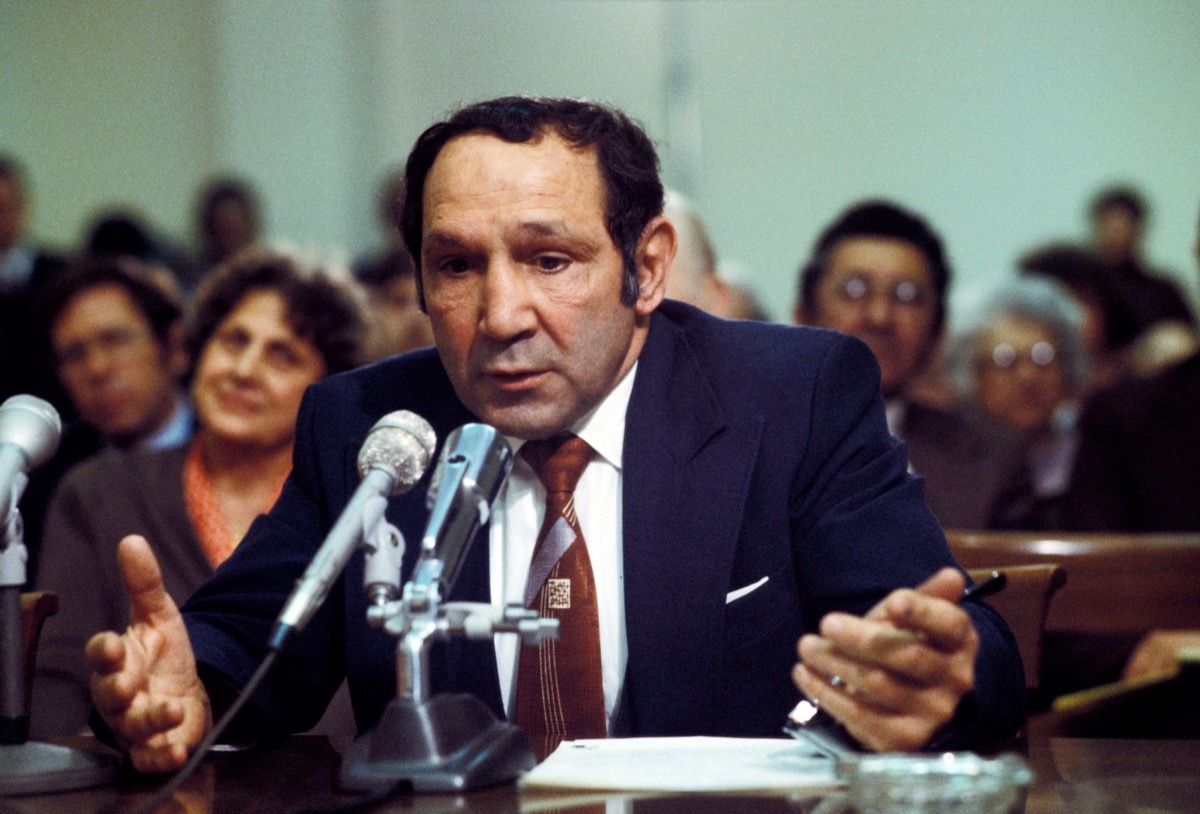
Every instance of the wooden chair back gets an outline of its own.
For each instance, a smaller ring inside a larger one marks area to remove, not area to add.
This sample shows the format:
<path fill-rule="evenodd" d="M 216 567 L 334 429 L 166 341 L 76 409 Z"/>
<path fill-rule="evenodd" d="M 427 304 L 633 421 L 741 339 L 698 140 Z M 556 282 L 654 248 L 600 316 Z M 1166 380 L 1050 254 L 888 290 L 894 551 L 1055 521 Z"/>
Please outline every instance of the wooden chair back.
<path fill-rule="evenodd" d="M 1174 534 L 1108 534 L 951 531 L 946 532 L 956 558 L 966 568 L 1001 568 L 1014 565 L 1054 563 L 1063 567 L 1070 576 L 1049 609 L 1045 627 L 1048 632 L 1114 634 L 1135 634 L 1158 628 L 1200 628 L 1200 533 Z"/>
<path fill-rule="evenodd" d="M 21 592 L 20 601 L 22 628 L 25 704 L 24 709 L 30 712 L 33 681 L 35 672 L 38 641 L 46 618 L 56 613 L 59 608 L 59 598 L 56 593 L 49 591 Z"/>
<path fill-rule="evenodd" d="M 987 598 L 986 602 L 1004 617 L 1014 635 L 1024 666 L 1027 688 L 1035 691 L 1040 683 L 1044 633 L 1052 597 L 1067 583 L 1067 572 L 1062 566 L 1052 563 L 967 569 L 973 581 L 982 581 L 994 571 L 1002 571 L 1008 579 L 1003 590 Z"/>

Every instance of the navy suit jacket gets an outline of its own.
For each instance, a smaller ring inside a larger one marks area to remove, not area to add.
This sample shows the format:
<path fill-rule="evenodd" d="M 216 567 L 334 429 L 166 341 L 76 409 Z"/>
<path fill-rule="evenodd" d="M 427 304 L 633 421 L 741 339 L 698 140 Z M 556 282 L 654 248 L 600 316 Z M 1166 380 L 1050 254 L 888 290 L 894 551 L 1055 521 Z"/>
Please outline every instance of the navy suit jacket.
<path fill-rule="evenodd" d="M 915 585 L 954 558 L 922 497 L 920 480 L 909 475 L 904 447 L 887 433 L 874 359 L 863 343 L 829 331 L 715 319 L 688 306 L 667 302 L 653 315 L 628 406 L 623 467 L 623 567 L 628 661 L 614 734 L 776 736 L 799 695 L 790 678 L 798 638 L 831 609 L 862 613 L 897 585 Z M 386 412 L 405 408 L 426 417 L 442 440 L 455 427 L 477 419 L 457 400 L 435 352 L 427 349 L 333 378 L 310 389 L 300 412 L 293 473 L 272 513 L 258 521 L 233 556 L 184 608 L 190 635 L 210 692 L 246 683 L 264 652 L 264 643 L 282 603 L 359 482 L 354 461 L 371 425 Z M 291 643 L 249 707 L 257 734 L 303 730 L 315 722 L 344 675 L 348 678 L 359 729 L 372 727 L 395 692 L 395 638 L 365 624 L 361 553 L 354 556 L 322 609 Z M 1023 720 L 1024 678 L 1014 642 L 1002 620 L 984 605 L 969 608 L 982 640 L 975 695 L 957 722 L 963 744 L 1011 735 Z M 472 692 L 503 716 L 493 643 L 456 640 L 433 645 L 431 675 L 435 691 Z M 406 579 L 424 527 L 427 476 L 411 492 L 390 501 L 388 515 L 407 540 Z M 469 550 L 451 599 L 487 600 L 489 592 L 488 546 L 484 539 Z M 765 578 L 766 582 L 731 603 L 726 595 Z"/>

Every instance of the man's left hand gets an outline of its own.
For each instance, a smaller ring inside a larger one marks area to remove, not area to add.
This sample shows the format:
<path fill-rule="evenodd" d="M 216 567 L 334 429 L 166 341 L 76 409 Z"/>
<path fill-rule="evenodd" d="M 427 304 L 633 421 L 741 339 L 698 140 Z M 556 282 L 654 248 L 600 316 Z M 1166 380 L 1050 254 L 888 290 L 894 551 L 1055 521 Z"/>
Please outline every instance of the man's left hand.
<path fill-rule="evenodd" d="M 835 612 L 822 618 L 818 635 L 806 634 L 797 645 L 801 660 L 793 670 L 793 679 L 802 692 L 835 718 L 862 744 L 876 751 L 908 751 L 921 749 L 953 716 L 961 699 L 973 688 L 975 660 L 980 641 L 968 614 L 958 604 L 965 582 L 962 572 L 947 566 L 915 589 L 896 589 L 862 617 Z"/>

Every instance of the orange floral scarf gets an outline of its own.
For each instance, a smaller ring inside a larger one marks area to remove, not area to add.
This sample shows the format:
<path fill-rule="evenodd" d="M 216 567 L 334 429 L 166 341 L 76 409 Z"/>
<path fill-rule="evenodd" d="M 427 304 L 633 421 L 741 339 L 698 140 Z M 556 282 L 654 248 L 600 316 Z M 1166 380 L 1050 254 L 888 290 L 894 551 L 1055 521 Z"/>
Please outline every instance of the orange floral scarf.
<path fill-rule="evenodd" d="M 214 569 L 228 558 L 240 540 L 234 540 L 227 519 L 221 509 L 213 491 L 211 478 L 204 462 L 201 438 L 197 435 L 190 444 L 183 470 L 183 494 L 188 515 L 199 541 L 202 552 Z M 266 512 L 280 496 L 286 474 L 279 479 L 270 499 L 260 511 Z"/>

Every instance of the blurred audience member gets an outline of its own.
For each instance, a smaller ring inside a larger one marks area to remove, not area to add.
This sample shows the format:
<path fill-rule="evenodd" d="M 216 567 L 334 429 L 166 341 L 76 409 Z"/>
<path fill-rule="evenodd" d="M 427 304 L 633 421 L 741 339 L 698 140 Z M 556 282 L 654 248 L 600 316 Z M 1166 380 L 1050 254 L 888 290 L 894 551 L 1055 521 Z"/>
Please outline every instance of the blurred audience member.
<path fill-rule="evenodd" d="M 745 307 L 744 295 L 742 303 L 734 302 L 739 293 L 718 275 L 716 255 L 704 224 L 692 202 L 676 190 L 666 190 L 664 213 L 676 227 L 677 249 L 667 277 L 666 297 L 689 303 L 714 315 L 727 318 L 741 318 L 741 313 L 735 310 L 739 305 Z"/>
<path fill-rule="evenodd" d="M 1125 185 L 1103 189 L 1093 199 L 1090 209 L 1093 251 L 1110 270 L 1123 289 L 1131 310 L 1142 330 L 1162 321 L 1179 321 L 1190 324 L 1194 323 L 1193 315 L 1178 286 L 1165 275 L 1149 267 L 1144 261 L 1142 245 L 1150 211 L 1144 197 L 1138 190 Z"/>
<path fill-rule="evenodd" d="M 753 291 L 747 284 L 730 282 L 727 284 L 729 295 L 728 317 L 732 319 L 740 319 L 760 321 L 771 321 L 771 317 L 761 305 Z"/>
<path fill-rule="evenodd" d="M 1200 502 L 1195 485 L 1196 451 L 1200 442 L 1200 351 L 1150 377 L 1120 382 L 1094 393 L 1085 401 L 1080 418 L 1080 444 L 1068 499 L 1069 516 L 1074 529 L 1131 532 L 1200 531 Z"/>
<path fill-rule="evenodd" d="M 25 168 L 13 157 L 0 154 L 0 404 L 13 394 L 28 393 L 57 402 L 60 398 L 53 379 L 42 359 L 35 341 L 41 329 L 33 322 L 32 305 L 38 290 L 50 280 L 65 262 L 65 258 L 36 244 L 27 231 L 30 214 L 30 196 Z"/>
<path fill-rule="evenodd" d="M 1092 364 L 1091 372 L 1084 389 L 1089 391 L 1121 380 L 1133 373 L 1130 358 L 1136 345 L 1141 329 L 1113 278 L 1093 253 L 1081 248 L 1064 243 L 1052 243 L 1037 248 L 1024 255 L 1018 264 L 1022 273 L 1030 277 L 1051 280 L 1062 285 L 1069 291 L 1083 312 L 1081 339 Z"/>
<path fill-rule="evenodd" d="M 1184 660 L 1194 663 L 1200 662 L 1200 630 L 1154 630 L 1147 634 L 1139 643 L 1126 663 L 1122 677 L 1127 680 L 1151 679 L 1178 673 Z M 1200 268 L 1200 221 L 1198 221 L 1194 254 L 1198 268 Z M 1200 386 L 1200 379 L 1193 379 L 1192 387 Z"/>
<path fill-rule="evenodd" d="M 371 361 L 434 344 L 430 319 L 420 307 L 416 281 L 416 271 L 407 248 L 399 246 L 355 270 L 357 281 L 367 289 L 366 308 L 369 329 L 366 356 Z"/>
<path fill-rule="evenodd" d="M 39 303 L 59 377 L 79 417 L 96 431 L 103 442 L 122 448 L 163 448 L 182 445 L 190 437 L 191 414 L 180 384 L 187 362 L 182 343 L 182 301 L 168 273 L 127 256 L 84 258 L 65 270 L 45 289 Z"/>
<path fill-rule="evenodd" d="M 56 484 L 70 468 L 106 447 L 161 449 L 185 444 L 192 432 L 192 410 L 180 383 L 187 364 L 182 342 L 182 304 L 170 273 L 125 256 L 78 260 L 63 268 L 39 293 L 36 322 L 47 326 L 45 343 L 51 350 L 52 363 L 46 366 L 57 375 L 70 403 L 59 410 L 66 416 L 63 437 L 54 458 L 33 472 L 21 506 L 26 526 L 25 540 L 30 552 L 30 583 L 34 583 L 45 513 Z"/>
<path fill-rule="evenodd" d="M 173 242 L 156 231 L 141 215 L 126 209 L 114 208 L 102 212 L 93 219 L 88 227 L 81 252 L 84 256 L 98 258 L 131 257 L 149 265 L 168 269 L 175 278 L 176 287 L 186 290 L 187 282 L 195 277 L 195 267 L 186 253 Z"/>
<path fill-rule="evenodd" d="M 32 722 L 42 735 L 72 733 L 86 725 L 88 671 L 82 659 L 84 643 L 97 630 L 128 625 L 128 609 L 116 562 L 116 543 L 127 534 L 140 533 L 153 540 L 169 594 L 180 603 L 232 553 L 254 518 L 274 503 L 291 468 L 293 439 L 300 400 L 307 386 L 327 375 L 350 369 L 360 363 L 363 325 L 356 303 L 347 289 L 323 275 L 306 271 L 284 255 L 255 251 L 241 255 L 204 282 L 190 319 L 187 340 L 195 362 L 190 388 L 199 426 L 190 444 L 173 450 L 110 450 L 70 471 L 56 492 L 50 508 L 40 566 L 40 585 L 63 596 L 62 609 L 41 640 Z"/>
<path fill-rule="evenodd" d="M 394 252 L 406 248 L 399 230 L 398 225 L 404 194 L 404 172 L 402 166 L 388 172 L 383 179 L 376 194 L 376 213 L 382 239 L 378 248 L 356 259 L 352 269 L 355 276 L 361 278 L 370 267 L 378 264 Z"/>
<path fill-rule="evenodd" d="M 259 197 L 253 185 L 245 179 L 228 176 L 211 179 L 201 189 L 197 199 L 195 217 L 196 228 L 198 276 L 184 283 L 190 292 L 207 275 L 241 251 L 260 242 L 262 230 L 262 210 Z"/>
<path fill-rule="evenodd" d="M 366 314 L 368 322 L 367 360 L 372 361 L 434 344 L 429 318 L 422 309 L 417 288 L 416 271 L 412 258 L 402 239 L 397 225 L 404 194 L 404 180 L 403 167 L 386 174 L 377 193 L 377 214 L 383 240 L 379 248 L 358 258 L 353 265 L 353 276 L 366 290 Z"/>
<path fill-rule="evenodd" d="M 988 418 L 1020 435 L 1025 445 L 1025 457 L 1033 489 L 1030 507 L 1013 523 L 1029 529 L 1063 529 L 1062 507 L 1078 442 L 1076 430 L 1077 399 L 1088 372 L 1089 361 L 1079 338 L 1083 315 L 1067 291 L 1048 281 L 1024 279 L 991 295 L 977 313 L 965 321 L 967 328 L 954 342 L 948 356 L 954 379 L 963 396 L 977 405 Z"/>
<path fill-rule="evenodd" d="M 1119 187 L 1101 191 L 1092 203 L 1093 248 L 1089 250 L 1064 243 L 1053 243 L 1033 250 L 1019 262 L 1025 273 L 1053 278 L 1069 288 L 1088 314 L 1083 335 L 1094 363 L 1091 386 L 1101 387 L 1131 376 L 1149 376 L 1188 356 L 1200 346 L 1190 309 L 1177 285 L 1143 266 L 1140 247 L 1147 210 L 1142 196 L 1133 189 Z"/>
<path fill-rule="evenodd" d="M 860 338 L 872 349 L 881 369 L 880 384 L 892 433 L 907 442 L 911 469 L 925 479 L 927 501 L 945 528 L 976 528 L 1006 526 L 1030 492 L 1019 440 L 965 409 L 923 403 L 911 398 L 910 388 L 931 361 L 942 338 L 946 315 L 946 297 L 951 273 L 940 239 L 922 218 L 888 201 L 866 201 L 850 207 L 822 232 L 800 273 L 799 297 L 794 313 L 797 323 L 838 330 Z"/>
<path fill-rule="evenodd" d="M 1086 400 L 1080 417 L 1080 442 L 1068 502 L 1071 525 L 1076 529 L 1133 532 L 1200 531 L 1200 502 L 1195 485 L 1196 451 L 1200 442 L 1200 354 L 1195 354 L 1150 378 L 1118 383 L 1095 393 Z"/>

